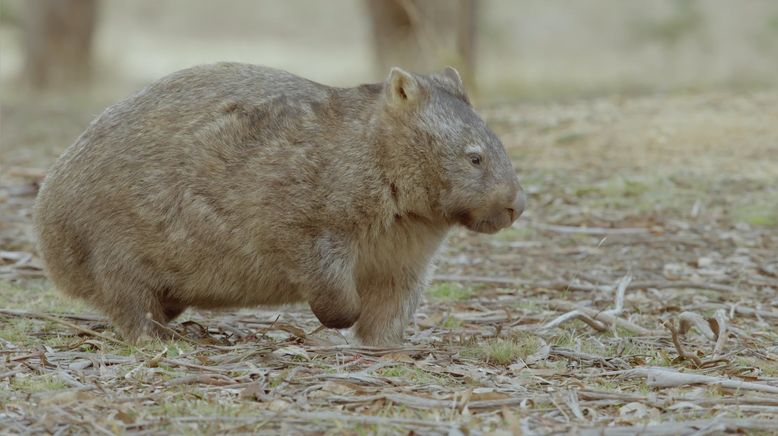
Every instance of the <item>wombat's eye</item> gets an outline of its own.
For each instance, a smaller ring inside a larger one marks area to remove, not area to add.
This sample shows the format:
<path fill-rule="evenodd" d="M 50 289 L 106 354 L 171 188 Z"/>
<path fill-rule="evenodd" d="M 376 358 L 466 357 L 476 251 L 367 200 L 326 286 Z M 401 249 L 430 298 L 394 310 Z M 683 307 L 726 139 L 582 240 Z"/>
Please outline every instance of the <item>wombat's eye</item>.
<path fill-rule="evenodd" d="M 470 154 L 469 157 L 470 161 L 472 164 L 477 166 L 481 164 L 481 160 L 482 160 L 481 156 L 476 154 Z"/>

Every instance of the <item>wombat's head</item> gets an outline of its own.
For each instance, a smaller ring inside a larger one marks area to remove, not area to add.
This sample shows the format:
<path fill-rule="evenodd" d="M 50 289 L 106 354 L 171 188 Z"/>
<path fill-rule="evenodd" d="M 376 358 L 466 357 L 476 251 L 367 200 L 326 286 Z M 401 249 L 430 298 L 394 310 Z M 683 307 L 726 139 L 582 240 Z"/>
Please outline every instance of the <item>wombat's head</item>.
<path fill-rule="evenodd" d="M 394 67 L 384 85 L 386 113 L 392 118 L 395 136 L 399 136 L 397 147 L 409 147 L 396 152 L 413 154 L 415 163 L 409 165 L 408 172 L 416 170 L 425 173 L 424 179 L 429 182 L 429 199 L 450 223 L 463 225 L 476 232 L 493 233 L 510 226 L 524 210 L 526 199 L 511 162 L 501 142 L 475 112 L 466 95 L 462 81 L 456 70 L 448 67 L 442 73 L 430 75 L 415 75 Z"/>

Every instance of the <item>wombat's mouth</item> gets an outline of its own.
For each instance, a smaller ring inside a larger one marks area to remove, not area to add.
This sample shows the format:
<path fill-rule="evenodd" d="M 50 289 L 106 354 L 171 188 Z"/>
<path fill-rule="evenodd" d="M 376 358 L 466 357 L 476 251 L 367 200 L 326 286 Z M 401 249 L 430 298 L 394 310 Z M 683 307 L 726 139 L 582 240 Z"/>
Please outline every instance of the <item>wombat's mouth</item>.
<path fill-rule="evenodd" d="M 463 211 L 454 215 L 456 222 L 474 232 L 488 234 L 493 234 L 511 225 L 510 220 L 503 220 L 502 217 L 497 217 L 490 219 L 476 219 L 470 211 Z"/>
<path fill-rule="evenodd" d="M 468 225 L 466 226 L 469 230 L 474 231 L 480 233 L 489 234 L 493 234 L 499 231 L 505 227 L 497 225 L 490 221 L 479 221 L 472 225 Z"/>

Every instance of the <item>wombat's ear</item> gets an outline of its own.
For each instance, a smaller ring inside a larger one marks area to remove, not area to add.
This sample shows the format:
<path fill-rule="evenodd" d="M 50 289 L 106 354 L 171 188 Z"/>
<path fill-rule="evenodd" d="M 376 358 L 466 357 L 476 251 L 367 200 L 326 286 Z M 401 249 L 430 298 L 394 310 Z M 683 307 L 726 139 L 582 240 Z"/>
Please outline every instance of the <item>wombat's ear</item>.
<path fill-rule="evenodd" d="M 454 68 L 450 66 L 446 66 L 442 72 L 441 75 L 445 78 L 452 82 L 458 88 L 464 91 L 464 85 L 460 75 L 458 71 Z"/>
<path fill-rule="evenodd" d="M 421 90 L 420 85 L 414 76 L 398 67 L 393 67 L 385 83 L 385 94 L 387 102 L 393 106 L 400 107 L 406 104 L 417 101 L 421 94 Z"/>
<path fill-rule="evenodd" d="M 469 102 L 463 81 L 458 71 L 454 68 L 450 66 L 446 66 L 440 75 L 443 79 L 453 85 L 455 89 L 465 100 Z"/>

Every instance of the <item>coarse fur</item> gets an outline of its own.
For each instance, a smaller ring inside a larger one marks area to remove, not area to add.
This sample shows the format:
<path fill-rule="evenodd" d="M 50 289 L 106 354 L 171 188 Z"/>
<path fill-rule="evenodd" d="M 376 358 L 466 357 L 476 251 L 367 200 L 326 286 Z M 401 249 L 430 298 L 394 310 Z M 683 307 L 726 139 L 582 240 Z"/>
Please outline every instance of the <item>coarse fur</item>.
<path fill-rule="evenodd" d="M 238 63 L 223 63 L 190 68 L 168 76 L 108 108 L 53 165 L 39 193 L 34 214 L 40 249 L 50 277 L 61 292 L 85 300 L 108 315 L 127 340 L 169 334 L 165 325 L 188 307 L 222 308 L 307 302 L 323 325 L 333 328 L 355 327 L 355 334 L 366 344 L 398 343 L 424 289 L 434 255 L 452 225 L 461 224 L 479 232 L 493 232 L 510 225 L 524 208 L 524 197 L 512 166 L 500 142 L 472 110 L 456 70 L 448 68 L 440 74 L 424 76 L 393 68 L 385 83 L 348 88 L 327 87 L 276 69 Z"/>

